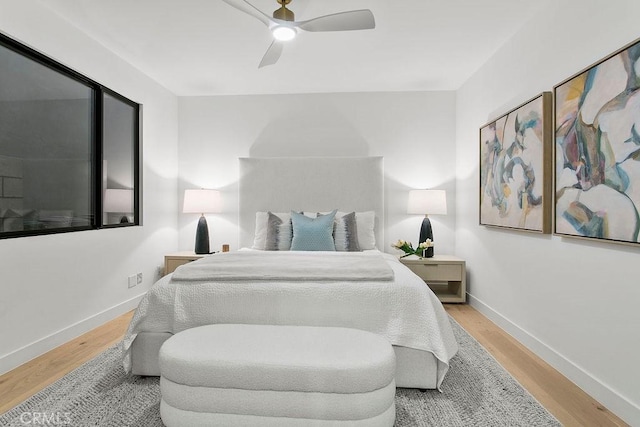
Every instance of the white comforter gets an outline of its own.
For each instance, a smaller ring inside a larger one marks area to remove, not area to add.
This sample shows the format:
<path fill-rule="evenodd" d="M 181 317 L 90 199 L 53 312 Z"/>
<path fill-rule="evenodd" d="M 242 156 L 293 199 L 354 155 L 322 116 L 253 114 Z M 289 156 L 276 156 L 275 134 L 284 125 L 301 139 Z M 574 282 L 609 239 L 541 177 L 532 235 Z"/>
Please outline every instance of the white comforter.
<path fill-rule="evenodd" d="M 355 252 L 324 252 L 319 260 L 317 252 L 297 251 L 240 251 L 229 252 L 203 258 L 196 262 L 180 266 L 173 274 L 173 281 L 242 281 L 246 280 L 255 281 L 320 281 L 324 282 L 333 281 L 389 281 L 394 279 L 393 271 L 382 258 L 382 254 L 377 251 Z"/>
<path fill-rule="evenodd" d="M 447 371 L 450 359 L 456 354 L 458 348 L 446 313 L 440 302 L 423 281 L 391 255 L 380 253 L 394 272 L 394 281 L 335 281 L 325 282 L 317 280 L 304 281 L 196 281 L 180 282 L 172 280 L 171 275 L 166 276 L 155 284 L 143 298 L 136 311 L 123 342 L 125 352 L 124 367 L 130 372 L 130 346 L 139 332 L 167 332 L 176 333 L 186 329 L 207 324 L 224 323 L 269 324 L 348 327 L 370 331 L 386 337 L 392 344 L 431 352 L 438 360 L 438 389 Z M 320 260 L 327 253 L 317 252 L 309 255 Z"/>

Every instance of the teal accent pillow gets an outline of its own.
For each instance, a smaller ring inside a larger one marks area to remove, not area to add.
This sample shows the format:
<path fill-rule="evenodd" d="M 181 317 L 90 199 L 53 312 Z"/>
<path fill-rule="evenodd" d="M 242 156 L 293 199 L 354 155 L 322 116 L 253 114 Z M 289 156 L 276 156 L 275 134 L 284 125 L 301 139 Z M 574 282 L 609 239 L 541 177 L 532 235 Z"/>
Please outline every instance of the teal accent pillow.
<path fill-rule="evenodd" d="M 335 246 L 333 236 L 333 224 L 337 209 L 328 214 L 315 218 L 311 218 L 293 211 L 291 213 L 293 236 L 291 247 L 291 251 L 335 251 Z"/>

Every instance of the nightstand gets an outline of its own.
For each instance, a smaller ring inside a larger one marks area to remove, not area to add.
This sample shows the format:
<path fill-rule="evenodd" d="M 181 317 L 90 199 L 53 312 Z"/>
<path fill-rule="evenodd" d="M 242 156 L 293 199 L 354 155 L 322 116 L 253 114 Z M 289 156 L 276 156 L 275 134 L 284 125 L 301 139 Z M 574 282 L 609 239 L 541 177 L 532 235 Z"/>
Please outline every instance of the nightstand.
<path fill-rule="evenodd" d="M 424 281 L 443 303 L 462 303 L 466 302 L 466 268 L 465 261 L 459 258 L 448 255 L 435 255 L 434 257 L 428 258 L 419 258 L 412 256 L 399 259 L 405 265 Z"/>
<path fill-rule="evenodd" d="M 176 268 L 180 266 L 207 256 L 207 254 L 196 254 L 192 251 L 184 251 L 180 252 L 177 252 L 165 255 L 164 260 L 164 275 L 174 272 Z"/>

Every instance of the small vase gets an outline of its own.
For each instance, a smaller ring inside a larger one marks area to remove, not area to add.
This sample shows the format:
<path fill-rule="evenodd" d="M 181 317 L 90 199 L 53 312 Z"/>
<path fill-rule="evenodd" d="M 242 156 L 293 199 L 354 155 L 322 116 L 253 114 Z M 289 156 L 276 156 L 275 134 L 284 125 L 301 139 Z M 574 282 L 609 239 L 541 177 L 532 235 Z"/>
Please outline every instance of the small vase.
<path fill-rule="evenodd" d="M 434 256 L 434 247 L 432 246 L 430 247 L 429 247 L 423 251 L 423 256 L 426 258 L 430 258 Z"/>

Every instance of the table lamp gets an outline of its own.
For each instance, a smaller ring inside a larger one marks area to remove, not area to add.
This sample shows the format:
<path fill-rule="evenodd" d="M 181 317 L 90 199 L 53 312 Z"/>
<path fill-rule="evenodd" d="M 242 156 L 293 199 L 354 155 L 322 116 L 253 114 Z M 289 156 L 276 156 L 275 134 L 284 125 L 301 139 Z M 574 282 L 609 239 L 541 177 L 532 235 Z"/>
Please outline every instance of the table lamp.
<path fill-rule="evenodd" d="M 428 190 L 410 190 L 407 211 L 410 214 L 424 214 L 425 216 L 422 222 L 418 244 L 422 243 L 429 239 L 433 242 L 433 234 L 431 225 L 428 214 L 447 214 L 446 194 L 445 190 Z M 425 250 L 425 257 L 432 257 L 435 249 L 431 246 Z"/>
<path fill-rule="evenodd" d="M 115 189 L 107 188 L 105 191 L 103 204 L 104 204 L 103 212 L 110 213 L 117 213 L 122 214 L 120 221 L 121 225 L 130 222 L 127 215 L 133 212 L 133 189 Z"/>
<path fill-rule="evenodd" d="M 218 190 L 202 189 L 186 189 L 184 196 L 183 213 L 200 213 L 201 215 L 197 226 L 195 244 L 195 254 L 210 254 L 209 237 L 209 232 L 207 222 L 204 213 L 215 213 L 220 212 L 220 194 Z"/>

